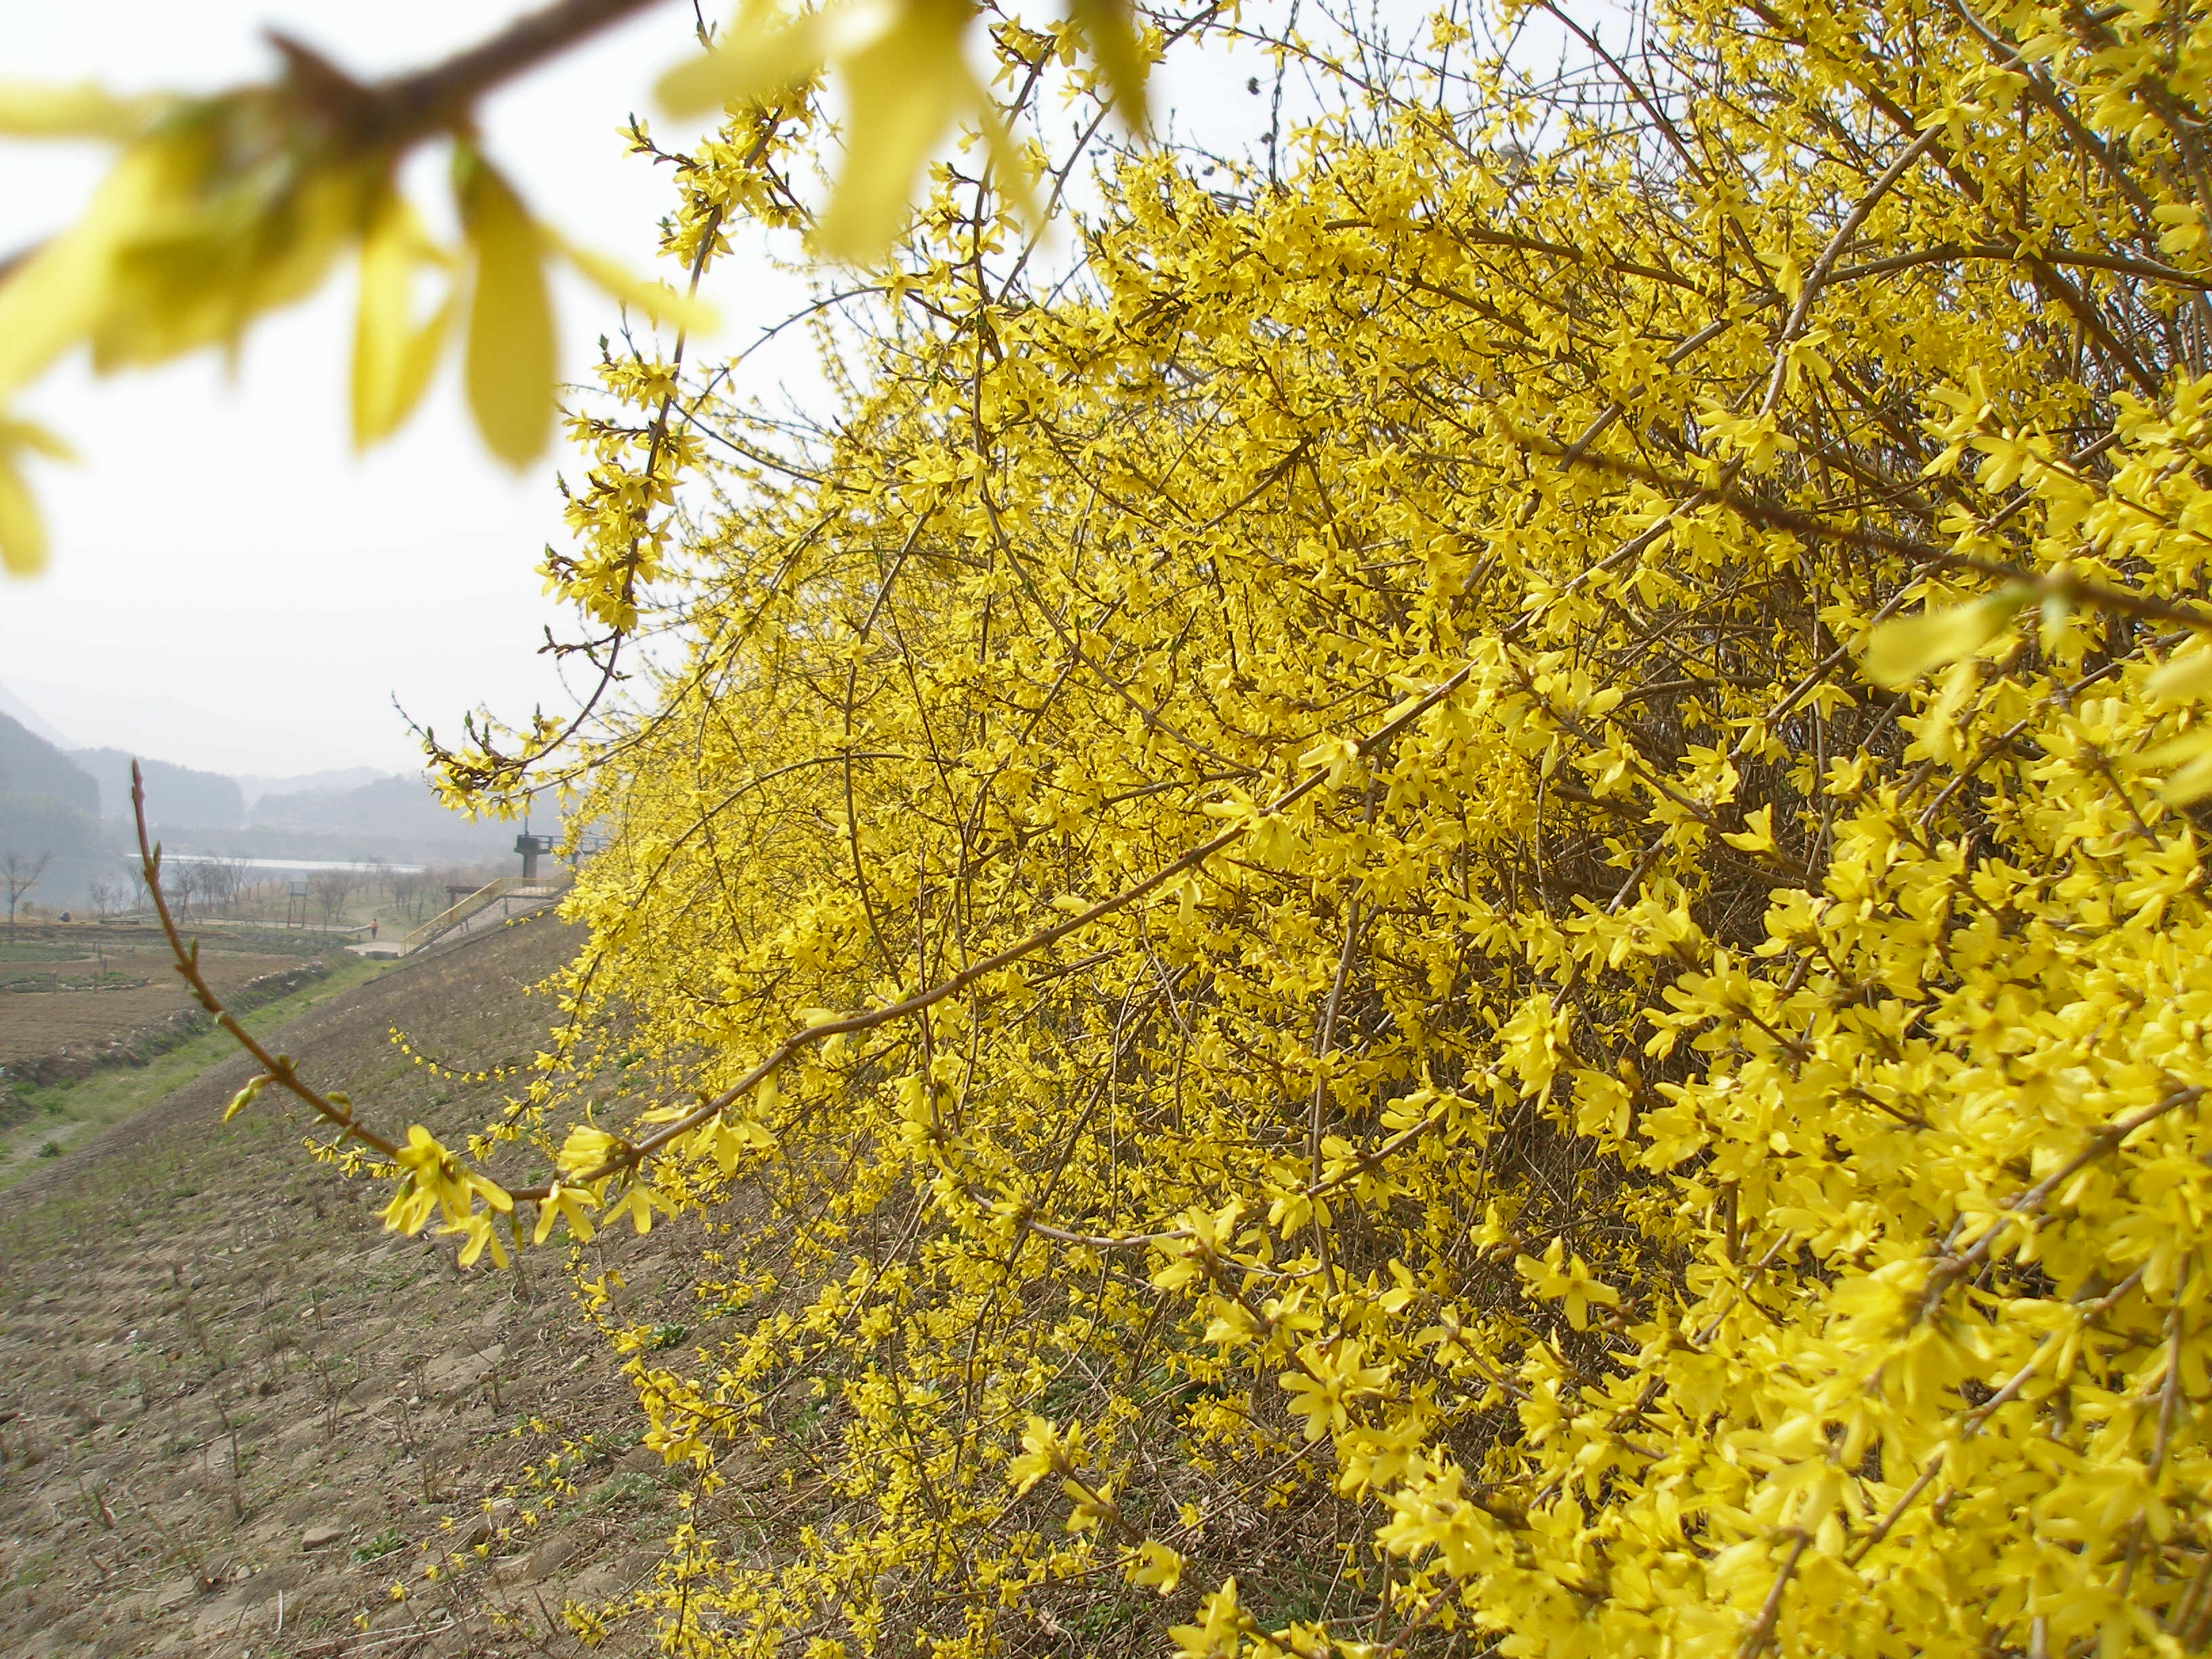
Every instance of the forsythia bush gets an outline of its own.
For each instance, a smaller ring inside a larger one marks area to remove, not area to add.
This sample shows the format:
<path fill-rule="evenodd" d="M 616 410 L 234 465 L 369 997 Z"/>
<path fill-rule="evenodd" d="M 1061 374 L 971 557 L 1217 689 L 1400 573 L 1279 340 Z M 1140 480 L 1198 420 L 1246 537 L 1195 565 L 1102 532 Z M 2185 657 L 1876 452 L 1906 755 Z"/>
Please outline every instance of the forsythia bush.
<path fill-rule="evenodd" d="M 730 1521 L 686 1528 L 648 1597 L 668 1652 L 1695 1655 L 2184 1653 L 2212 1638 L 2211 909 L 2204 891 L 2212 459 L 2212 18 L 2162 0 L 2100 6 L 1692 1 L 1571 90 L 1539 92 L 1445 20 L 1407 57 L 1277 46 L 1340 103 L 1286 149 L 1281 183 L 1165 149 L 1121 158 L 1067 256 L 1036 253 L 978 150 L 948 168 L 866 324 L 839 334 L 850 406 L 810 441 L 741 406 L 667 363 L 613 363 L 573 513 L 590 551 L 552 575 L 602 618 L 671 630 L 577 808 L 611 835 L 571 901 L 592 929 L 546 1067 L 513 1124 L 559 1158 L 546 1221 L 699 1211 L 713 1227 L 699 1290 L 741 1333 L 684 1355 L 622 1334 L 653 1444 L 671 1458 L 789 1471 Z M 762 106 L 678 164 L 687 257 L 758 184 Z M 398 1219 L 483 1230 L 489 1212 L 415 1147 Z M 1010 85 L 1066 44 L 1003 21 L 993 38 Z"/>

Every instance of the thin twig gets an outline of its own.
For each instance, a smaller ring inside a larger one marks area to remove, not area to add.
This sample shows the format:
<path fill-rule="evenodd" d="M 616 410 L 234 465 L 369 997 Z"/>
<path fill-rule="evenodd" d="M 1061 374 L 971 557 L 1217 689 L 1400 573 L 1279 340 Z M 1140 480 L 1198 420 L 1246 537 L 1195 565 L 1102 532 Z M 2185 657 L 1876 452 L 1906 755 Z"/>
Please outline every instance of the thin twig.
<path fill-rule="evenodd" d="M 2212 612 L 2082 580 L 2066 570 L 2037 571 L 1958 552 L 1935 544 L 1875 528 L 1844 525 L 1769 501 L 1726 489 L 1709 489 L 1692 480 L 1616 458 L 1570 454 L 1565 447 L 1536 434 L 1516 431 L 1509 434 L 1534 452 L 1600 473 L 1647 483 L 1666 491 L 1699 494 L 1751 523 L 1811 538 L 1825 539 L 1996 579 L 2032 589 L 2035 594 L 2119 614 L 2176 623 L 2198 633 L 2212 633 Z"/>
<path fill-rule="evenodd" d="M 795 1031 L 726 1089 L 647 1137 L 623 1146 L 599 1164 L 567 1182 L 508 1191 L 516 1202 L 540 1202 L 551 1196 L 556 1184 L 577 1189 L 637 1169 L 653 1153 L 704 1126 L 808 1048 L 918 1015 L 1139 901 L 1242 840 L 1256 819 L 1240 821 L 1122 890 L 1052 927 L 1042 928 L 897 1002 Z M 159 890 L 159 849 L 151 842 L 146 823 L 143 780 L 134 761 L 132 797 L 143 870 L 178 971 L 215 1021 L 261 1064 L 264 1079 L 297 1097 L 348 1135 L 396 1159 L 398 1144 L 359 1122 L 349 1103 L 339 1103 L 301 1079 L 289 1057 L 271 1054 L 225 1010 L 198 970 L 196 946 L 187 948 Z M 1474 670 L 1464 666 L 1401 708 L 1353 745 L 1360 759 L 1370 760 L 1415 722 L 1466 684 Z M 1324 763 L 1261 808 L 1259 817 L 1272 817 L 1286 811 L 1328 783 L 1331 768 Z"/>
<path fill-rule="evenodd" d="M 1809 1534 L 1801 1529 L 1795 1534 L 1791 1546 L 1778 1571 L 1758 1616 L 1739 1650 L 1739 1659 L 1756 1659 L 1772 1638 L 1786 1590 L 1811 1540 Z"/>
<path fill-rule="evenodd" d="M 482 96 L 615 24 L 660 3 L 662 0 L 558 0 L 554 3 L 515 19 L 498 33 L 434 64 L 367 85 L 356 81 L 300 42 L 276 30 L 268 38 L 286 60 L 286 89 L 329 115 L 346 141 L 364 149 L 400 149 L 464 125 Z"/>

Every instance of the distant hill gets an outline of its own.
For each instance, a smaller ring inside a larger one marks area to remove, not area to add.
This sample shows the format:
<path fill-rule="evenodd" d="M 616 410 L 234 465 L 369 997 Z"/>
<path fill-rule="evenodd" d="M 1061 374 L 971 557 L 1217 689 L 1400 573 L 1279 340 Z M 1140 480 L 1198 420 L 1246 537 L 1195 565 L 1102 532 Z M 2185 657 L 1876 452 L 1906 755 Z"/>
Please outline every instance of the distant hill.
<path fill-rule="evenodd" d="M 155 823 L 233 829 L 246 823 L 246 799 L 238 781 L 228 776 L 156 760 L 141 759 L 150 821 Z M 128 821 L 132 816 L 130 770 L 133 755 L 117 748 L 75 750 L 71 757 L 98 785 L 98 815 L 106 819 Z"/>
<path fill-rule="evenodd" d="M 64 734 L 56 729 L 19 696 L 0 685 L 0 714 L 10 718 L 38 737 L 58 748 L 64 750 L 75 746 Z"/>
<path fill-rule="evenodd" d="M 0 714 L 0 854 L 48 861 L 40 883 L 27 896 L 41 902 L 67 903 L 76 901 L 88 882 L 116 874 L 116 857 L 104 838 L 99 819 L 100 791 L 94 778 L 75 764 L 68 755 L 7 714 Z"/>
<path fill-rule="evenodd" d="M 175 851 L 250 858 L 333 860 L 382 859 L 405 864 L 488 866 L 511 856 L 515 826 L 473 822 L 444 807 L 424 779 L 360 768 L 337 769 L 295 777 L 237 777 L 141 757 L 150 823 Z M 64 750 L 6 714 L 0 714 L 0 851 L 51 860 L 34 896 L 41 906 L 82 903 L 94 883 L 127 881 L 131 846 L 130 751 L 112 747 Z"/>
<path fill-rule="evenodd" d="M 95 819 L 100 814 L 100 790 L 94 778 L 73 762 L 70 757 L 9 716 L 0 714 L 0 795 L 41 798 Z"/>
<path fill-rule="evenodd" d="M 398 837 L 417 841 L 483 836 L 484 830 L 446 808 L 422 779 L 384 775 L 350 788 L 306 790 L 261 796 L 252 805 L 251 821 L 253 825 L 290 830 L 348 832 L 364 837 Z"/>
<path fill-rule="evenodd" d="M 347 790 L 394 775 L 370 767 L 353 767 L 318 771 L 311 774 L 286 776 L 238 774 L 235 779 L 250 808 L 264 796 Z"/>
<path fill-rule="evenodd" d="M 117 863 L 113 852 L 104 842 L 96 818 L 50 796 L 0 793 L 0 854 L 15 854 L 33 860 L 43 856 L 52 860 L 37 897 L 65 893 L 71 899 L 91 873 L 106 872 Z"/>

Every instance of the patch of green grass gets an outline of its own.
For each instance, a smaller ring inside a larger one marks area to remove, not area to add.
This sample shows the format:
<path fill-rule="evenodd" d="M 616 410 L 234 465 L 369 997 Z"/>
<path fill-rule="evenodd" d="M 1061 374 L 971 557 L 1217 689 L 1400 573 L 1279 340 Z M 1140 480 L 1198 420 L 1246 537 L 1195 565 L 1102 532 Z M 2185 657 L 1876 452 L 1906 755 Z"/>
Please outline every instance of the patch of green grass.
<path fill-rule="evenodd" d="M 73 975 L 56 969 L 22 969 L 9 973 L 0 973 L 0 991 L 26 994 L 131 988 L 148 984 L 150 981 L 117 971 L 100 972 L 94 963 L 87 962 L 77 964 L 82 970 Z"/>
<path fill-rule="evenodd" d="M 40 940 L 19 940 L 11 942 L 0 938 L 0 962 L 45 962 L 75 959 L 87 953 L 74 945 Z"/>
<path fill-rule="evenodd" d="M 350 1553 L 353 1561 L 362 1563 L 371 1562 L 400 1549 L 405 1541 L 397 1528 L 387 1528 L 374 1537 L 353 1548 Z"/>
<path fill-rule="evenodd" d="M 50 1548 L 36 1552 L 22 1559 L 13 1578 L 11 1587 L 24 1589 L 33 1589 L 43 1583 L 52 1573 L 56 1562 L 55 1552 Z"/>
<path fill-rule="evenodd" d="M 0 1133 L 0 1190 L 9 1186 L 39 1158 L 53 1157 L 101 1130 L 133 1115 L 240 1052 L 234 1041 L 219 1030 L 210 1030 L 160 1054 L 143 1066 L 106 1066 L 80 1080 L 20 1090 L 18 1094 L 33 1106 L 32 1121 Z M 285 997 L 256 1007 L 247 1018 L 252 1027 L 268 1030 L 383 971 L 390 964 L 349 957 L 323 978 Z"/>
<path fill-rule="evenodd" d="M 650 1474 L 641 1471 L 628 1471 L 598 1484 L 585 1494 L 580 1507 L 586 1513 L 604 1509 L 651 1503 L 658 1492 L 658 1484 Z"/>
<path fill-rule="evenodd" d="M 626 1435 L 618 1431 L 592 1431 L 586 1433 L 580 1443 L 580 1449 L 586 1457 L 611 1457 L 638 1443 L 639 1437 L 634 1433 Z"/>

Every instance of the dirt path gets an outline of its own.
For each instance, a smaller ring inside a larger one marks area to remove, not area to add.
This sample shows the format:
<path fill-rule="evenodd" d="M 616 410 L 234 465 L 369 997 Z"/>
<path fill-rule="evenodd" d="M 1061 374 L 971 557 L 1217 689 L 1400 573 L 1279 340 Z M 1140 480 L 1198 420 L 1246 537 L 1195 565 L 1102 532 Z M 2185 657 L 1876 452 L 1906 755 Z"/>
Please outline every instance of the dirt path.
<path fill-rule="evenodd" d="M 164 1654 L 324 1659 L 354 1654 L 565 1655 L 579 1650 L 560 1609 L 616 1598 L 653 1569 L 686 1478 L 635 1445 L 630 1393 L 603 1346 L 575 1339 L 568 1280 L 542 1258 L 523 1276 L 457 1272 L 447 1247 L 382 1234 L 370 1189 L 344 1181 L 300 1150 L 302 1118 L 270 1098 L 226 1127 L 220 1110 L 247 1074 L 243 1059 L 225 1063 L 0 1194 L 0 1651 L 13 1659 Z M 508 1084 L 458 1085 L 410 1062 L 386 1037 L 398 1024 L 416 1048 L 476 1069 L 526 1060 L 550 1020 L 550 1004 L 526 994 L 575 943 L 556 922 L 536 920 L 414 961 L 334 999 L 283 1030 L 282 1047 L 395 1125 L 422 1120 L 444 1133 L 495 1113 Z M 672 1239 L 659 1230 L 648 1239 L 611 1238 L 593 1257 L 623 1270 L 625 1311 L 650 1319 L 684 1314 L 660 1289 Z M 600 1653 L 649 1651 L 646 1633 L 620 1624 Z"/>

